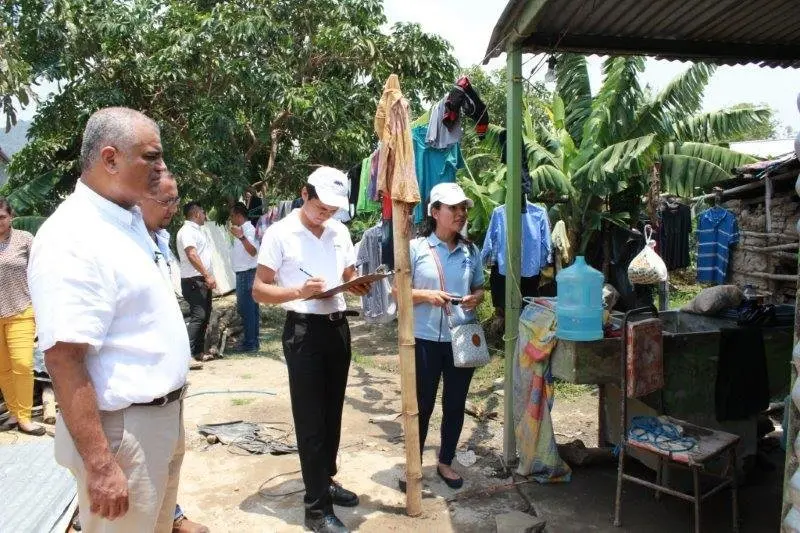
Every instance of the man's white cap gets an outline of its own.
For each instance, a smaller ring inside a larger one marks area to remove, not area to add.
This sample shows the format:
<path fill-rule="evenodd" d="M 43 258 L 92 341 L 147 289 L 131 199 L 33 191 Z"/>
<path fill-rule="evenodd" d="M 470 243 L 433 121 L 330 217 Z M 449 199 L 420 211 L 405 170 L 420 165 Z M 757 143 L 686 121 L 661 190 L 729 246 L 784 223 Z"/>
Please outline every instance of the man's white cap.
<path fill-rule="evenodd" d="M 319 199 L 323 204 L 342 209 L 350 209 L 350 187 L 345 173 L 332 167 L 320 167 L 308 176 L 308 184 L 313 185 Z"/>
<path fill-rule="evenodd" d="M 343 172 L 331 167 L 319 167 L 310 174 L 308 178 L 307 183 L 313 186 L 321 203 L 333 207 L 337 207 L 341 209 L 349 210 L 349 191 L 348 178 Z"/>
<path fill-rule="evenodd" d="M 429 216 L 431 213 L 431 205 L 438 201 L 442 204 L 453 206 L 466 202 L 468 208 L 473 207 L 474 202 L 466 196 L 461 187 L 455 183 L 448 182 L 437 184 L 431 189 L 427 211 Z"/>

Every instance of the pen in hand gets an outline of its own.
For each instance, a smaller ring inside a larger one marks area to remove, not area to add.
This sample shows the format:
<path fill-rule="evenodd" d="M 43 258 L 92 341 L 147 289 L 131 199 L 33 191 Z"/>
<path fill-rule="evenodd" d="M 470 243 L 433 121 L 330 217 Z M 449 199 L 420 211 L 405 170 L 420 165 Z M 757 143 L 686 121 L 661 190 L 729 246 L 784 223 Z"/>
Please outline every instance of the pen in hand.
<path fill-rule="evenodd" d="M 301 267 L 298 267 L 299 270 L 306 275 L 311 278 L 315 277 L 314 276 Z"/>

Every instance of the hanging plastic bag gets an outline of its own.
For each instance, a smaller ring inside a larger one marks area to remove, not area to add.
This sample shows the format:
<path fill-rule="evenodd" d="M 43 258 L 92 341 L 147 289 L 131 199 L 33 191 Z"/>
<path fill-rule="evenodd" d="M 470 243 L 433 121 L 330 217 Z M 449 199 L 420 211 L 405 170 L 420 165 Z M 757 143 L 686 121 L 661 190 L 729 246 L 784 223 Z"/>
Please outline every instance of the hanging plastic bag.
<path fill-rule="evenodd" d="M 628 268 L 628 272 L 629 280 L 634 284 L 654 284 L 668 280 L 668 272 L 665 263 L 655 251 L 655 242 L 652 238 L 652 229 L 648 224 L 645 228 L 645 237 L 646 243 L 644 248 L 631 262 Z"/>

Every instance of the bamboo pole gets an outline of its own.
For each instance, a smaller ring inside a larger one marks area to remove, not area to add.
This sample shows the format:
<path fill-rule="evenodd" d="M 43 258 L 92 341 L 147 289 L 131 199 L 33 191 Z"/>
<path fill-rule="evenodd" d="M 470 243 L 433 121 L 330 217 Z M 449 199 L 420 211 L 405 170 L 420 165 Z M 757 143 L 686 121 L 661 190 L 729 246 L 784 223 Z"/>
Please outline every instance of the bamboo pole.
<path fill-rule="evenodd" d="M 770 177 L 766 177 L 764 180 L 765 184 L 765 230 L 767 234 L 772 234 L 772 219 L 771 212 L 773 189 L 773 183 Z M 774 263 L 772 255 L 767 255 L 767 268 L 770 273 L 774 272 Z M 775 290 L 775 284 L 774 280 L 768 280 L 768 291 L 774 295 Z M 772 244 L 772 239 L 767 236 L 767 248 Z"/>
<path fill-rule="evenodd" d="M 520 290 L 521 252 L 521 191 L 522 97 L 521 48 L 515 47 L 507 52 L 507 74 L 508 78 L 507 99 L 507 175 L 506 216 L 506 258 L 507 262 L 505 320 L 504 434 L 503 445 L 503 456 L 506 466 L 515 463 L 517 458 L 513 407 L 513 365 L 519 325 L 521 295 Z"/>
<path fill-rule="evenodd" d="M 398 327 L 398 343 L 401 377 L 401 390 L 402 412 L 405 440 L 406 464 L 406 508 L 408 516 L 419 516 L 422 511 L 422 498 L 421 494 L 422 480 L 421 455 L 419 436 L 418 408 L 416 390 L 415 344 L 413 326 L 413 309 L 409 244 L 411 229 L 410 215 L 413 207 L 401 201 L 392 200 L 392 216 L 395 268 L 395 281 L 397 289 Z"/>
<path fill-rule="evenodd" d="M 722 191 L 723 197 L 750 190 L 756 189 L 764 186 L 764 182 L 760 180 Z M 717 193 L 710 193 L 691 198 L 692 201 L 696 201 L 714 198 Z M 778 181 L 792 177 L 792 175 L 790 174 L 771 177 L 773 181 Z"/>
<path fill-rule="evenodd" d="M 747 272 L 737 271 L 735 272 L 744 276 L 748 276 L 757 278 L 761 279 L 791 282 L 798 283 L 798 275 L 775 274 L 755 272 Z"/>
<path fill-rule="evenodd" d="M 797 255 L 786 252 L 778 251 L 767 251 L 762 247 L 750 246 L 744 245 L 738 246 L 737 244 L 736 250 L 750 251 L 756 253 L 761 253 L 785 259 L 797 260 Z"/>
<path fill-rule="evenodd" d="M 765 238 L 769 237 L 797 242 L 799 236 L 780 233 L 769 233 L 749 231 L 740 231 L 741 235 L 746 237 L 761 238 Z"/>

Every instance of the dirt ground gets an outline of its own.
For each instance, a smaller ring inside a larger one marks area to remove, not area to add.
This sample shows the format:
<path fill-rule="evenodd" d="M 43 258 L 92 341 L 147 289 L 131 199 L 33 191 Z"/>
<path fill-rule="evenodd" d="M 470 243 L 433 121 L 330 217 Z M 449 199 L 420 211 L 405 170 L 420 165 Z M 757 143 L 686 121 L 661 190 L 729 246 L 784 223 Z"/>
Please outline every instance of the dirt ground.
<path fill-rule="evenodd" d="M 400 412 L 400 381 L 397 369 L 395 326 L 369 326 L 358 320 L 351 320 L 354 360 L 351 366 L 344 411 L 338 480 L 361 496 L 361 504 L 355 508 L 337 508 L 337 514 L 351 529 L 366 532 L 495 532 L 495 516 L 514 510 L 530 512 L 532 507 L 547 520 L 547 531 L 558 533 L 592 531 L 665 533 L 690 529 L 690 505 L 668 498 L 656 503 L 650 492 L 627 484 L 624 489 L 625 513 L 622 529 L 611 526 L 616 463 L 574 469 L 571 483 L 556 485 L 523 484 L 509 489 L 512 478 L 505 476 L 502 461 L 502 396 L 493 392 L 491 376 L 476 375 L 469 399 L 486 412 L 497 412 L 496 418 L 466 417 L 459 450 L 475 452 L 474 465 L 453 464 L 466 480 L 460 491 L 450 490 L 435 474 L 440 416 L 435 412 L 423 460 L 423 515 L 414 519 L 405 515 L 405 496 L 396 486 L 405 466 L 401 419 L 392 417 Z M 253 358 L 228 353 L 224 359 L 208 362 L 203 370 L 190 372 L 190 391 L 184 405 L 187 450 L 182 470 L 179 502 L 189 517 L 210 527 L 213 532 L 303 532 L 302 486 L 297 455 L 249 455 L 232 446 L 209 444 L 197 430 L 197 425 L 241 420 L 260 424 L 272 434 L 294 444 L 287 374 L 279 343 L 282 318 L 279 313 L 269 313 L 262 328 L 262 352 Z M 552 416 L 558 443 L 580 439 L 589 447 L 597 444 L 597 395 L 592 389 L 584 388 L 557 396 Z M 745 532 L 776 531 L 778 524 L 783 454 L 778 450 L 773 452 L 776 470 L 740 492 Z M 704 516 L 704 531 L 730 531 L 729 497 L 713 497 Z M 10 432 L 0 434 L 0 445 L 32 438 Z"/>

